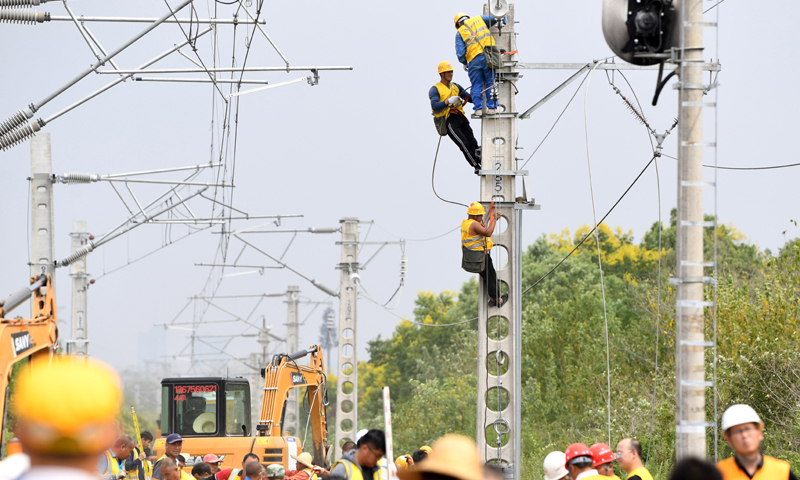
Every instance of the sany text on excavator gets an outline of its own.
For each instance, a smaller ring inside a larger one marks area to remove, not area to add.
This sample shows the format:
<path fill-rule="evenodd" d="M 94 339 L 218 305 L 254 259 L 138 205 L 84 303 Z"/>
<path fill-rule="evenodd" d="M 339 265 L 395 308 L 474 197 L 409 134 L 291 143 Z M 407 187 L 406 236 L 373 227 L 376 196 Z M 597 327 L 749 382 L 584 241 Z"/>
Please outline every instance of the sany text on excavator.
<path fill-rule="evenodd" d="M 214 454 L 222 459 L 221 468 L 240 468 L 243 457 L 249 453 L 255 453 L 263 464 L 281 463 L 287 470 L 297 469 L 294 457 L 303 451 L 302 442 L 298 437 L 284 436 L 282 426 L 286 403 L 290 390 L 307 386 L 307 401 L 310 407 L 309 421 L 312 431 L 311 448 L 315 464 L 329 469 L 331 449 L 327 445 L 327 382 L 321 348 L 317 345 L 298 352 L 273 356 L 272 362 L 261 372 L 264 379 L 263 397 L 260 415 L 253 433 L 250 418 L 250 384 L 245 378 L 202 377 L 170 378 L 162 379 L 162 402 L 161 437 L 154 443 L 154 454 L 159 457 L 164 454 L 166 436 L 177 432 L 183 439 L 181 454 L 185 457 L 187 471 L 206 454 Z M 298 365 L 297 360 L 309 356 L 309 365 Z"/>

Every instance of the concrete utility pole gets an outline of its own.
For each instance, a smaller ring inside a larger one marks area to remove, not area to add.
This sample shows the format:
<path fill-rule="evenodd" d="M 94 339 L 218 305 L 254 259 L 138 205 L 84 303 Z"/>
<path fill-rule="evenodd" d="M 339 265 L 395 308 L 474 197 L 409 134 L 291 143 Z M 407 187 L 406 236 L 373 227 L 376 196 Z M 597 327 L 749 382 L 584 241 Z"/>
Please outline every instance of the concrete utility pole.
<path fill-rule="evenodd" d="M 676 346 L 678 419 L 676 429 L 676 451 L 678 460 L 688 457 L 706 458 L 706 427 L 715 427 L 715 422 L 706 422 L 705 409 L 705 387 L 714 387 L 713 383 L 705 380 L 704 348 L 714 346 L 704 338 L 704 308 L 714 303 L 704 301 L 704 283 L 711 281 L 704 273 L 704 268 L 714 265 L 705 263 L 703 241 L 704 227 L 713 226 L 715 222 L 704 222 L 703 205 L 703 148 L 715 146 L 703 142 L 703 63 L 703 0 L 683 0 L 680 22 L 681 34 L 680 68 L 679 123 L 680 133 L 678 153 L 679 174 L 678 193 L 677 278 L 672 282 L 677 284 L 677 323 L 678 341 Z"/>
<path fill-rule="evenodd" d="M 31 229 L 32 248 L 31 253 L 31 276 L 37 276 L 43 274 L 50 274 L 54 286 L 55 284 L 55 270 L 53 192 L 53 183 L 51 141 L 50 133 L 42 132 L 33 137 L 31 141 Z"/>
<path fill-rule="evenodd" d="M 504 468 L 506 479 L 517 480 L 521 479 L 521 333 L 522 329 L 521 300 L 522 293 L 521 274 L 521 236 L 522 212 L 527 209 L 540 209 L 534 203 L 527 188 L 527 172 L 517 170 L 516 146 L 516 125 L 518 114 L 516 109 L 514 84 L 519 78 L 513 56 L 504 56 L 504 67 L 496 71 L 497 114 L 484 116 L 481 121 L 482 168 L 480 186 L 480 200 L 487 208 L 494 200 L 496 210 L 505 221 L 498 223 L 492 238 L 494 245 L 492 255 L 501 289 L 509 293 L 509 300 L 501 307 L 488 307 L 488 295 L 483 282 L 479 282 L 478 382 L 477 397 L 477 443 L 482 460 L 496 462 Z M 506 15 L 507 23 L 500 32 L 496 26 L 491 28 L 497 46 L 504 51 L 516 51 L 514 24 L 514 5 L 510 4 Z M 517 178 L 522 180 L 523 196 L 517 197 Z M 491 14 L 488 4 L 484 9 L 484 14 Z M 487 98 L 493 93 L 487 90 Z"/>
<path fill-rule="evenodd" d="M 359 223 L 357 218 L 348 217 L 342 219 L 341 262 L 337 268 L 341 270 L 340 281 L 339 345 L 337 391 L 335 451 L 335 459 L 341 458 L 341 444 L 348 440 L 354 440 L 354 436 L 357 426 L 357 395 L 358 391 L 356 349 L 357 292 L 356 276 L 359 267 L 358 258 Z"/>
<path fill-rule="evenodd" d="M 298 322 L 299 286 L 289 286 L 286 293 L 287 313 L 287 324 L 286 345 L 287 355 L 299 351 L 299 327 Z M 289 394 L 286 404 L 282 430 L 290 436 L 296 436 L 300 433 L 299 426 L 299 414 L 298 393 L 297 389 L 292 389 Z"/>
<path fill-rule="evenodd" d="M 72 290 L 72 314 L 71 318 L 72 336 L 68 353 L 76 355 L 89 355 L 88 346 L 88 289 L 89 285 L 88 276 L 88 256 L 84 256 L 71 264 Z M 71 236 L 72 240 L 71 251 L 75 251 L 84 246 L 89 242 L 88 222 L 84 220 L 74 220 Z"/>

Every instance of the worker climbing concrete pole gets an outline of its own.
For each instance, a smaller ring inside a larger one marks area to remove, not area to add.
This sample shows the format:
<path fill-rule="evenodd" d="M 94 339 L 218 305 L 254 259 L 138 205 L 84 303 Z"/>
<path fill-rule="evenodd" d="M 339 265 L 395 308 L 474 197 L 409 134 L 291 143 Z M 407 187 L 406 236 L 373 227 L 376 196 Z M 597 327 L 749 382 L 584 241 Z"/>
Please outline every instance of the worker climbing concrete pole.
<path fill-rule="evenodd" d="M 287 311 L 286 334 L 286 349 L 287 353 L 293 353 L 299 351 L 299 331 L 298 318 L 299 286 L 288 286 L 286 294 Z M 299 414 L 298 393 L 297 389 L 292 389 L 289 394 L 285 407 L 286 411 L 284 419 L 283 432 L 288 431 L 291 436 L 299 436 Z"/>
<path fill-rule="evenodd" d="M 488 208 L 493 202 L 498 219 L 491 236 L 492 246 L 490 253 L 497 268 L 497 290 L 500 295 L 507 294 L 507 300 L 495 306 L 489 306 L 488 289 L 481 283 L 479 290 L 478 317 L 478 333 L 477 443 L 482 460 L 495 462 L 503 466 L 506 480 L 517 480 L 521 478 L 521 331 L 522 325 L 521 304 L 521 223 L 523 210 L 537 207 L 516 196 L 516 177 L 525 173 L 516 170 L 516 112 L 514 83 L 518 77 L 512 55 L 508 55 L 508 61 L 494 71 L 494 79 L 497 96 L 498 113 L 481 118 L 482 172 L 480 187 L 480 202 Z M 514 5 L 508 5 L 508 11 L 499 15 L 508 22 L 500 34 L 498 28 L 503 22 L 494 22 L 491 32 L 494 38 L 493 45 L 508 52 L 515 52 Z M 477 97 L 476 82 L 472 82 L 472 98 Z M 488 89 L 486 98 L 492 98 Z M 490 13 L 487 5 L 484 13 Z"/>
<path fill-rule="evenodd" d="M 452 63 L 443 60 L 438 66 L 438 73 L 441 81 L 429 89 L 429 97 L 434 118 L 434 124 L 440 136 L 448 136 L 462 152 L 465 158 L 477 175 L 481 167 L 480 160 L 480 148 L 464 112 L 463 105 L 472 100 L 470 94 L 460 85 L 452 81 L 454 76 Z"/>
<path fill-rule="evenodd" d="M 457 33 L 455 37 L 455 46 L 457 58 L 469 75 L 475 115 L 481 115 L 484 104 L 484 98 L 486 101 L 487 113 L 493 114 L 496 107 L 495 99 L 490 95 L 494 82 L 494 73 L 492 69 L 491 60 L 487 64 L 487 54 L 491 57 L 490 51 L 496 44 L 489 28 L 499 22 L 495 18 L 490 15 L 471 17 L 464 13 L 457 13 L 454 18 L 454 22 Z M 505 22 L 504 18 L 500 22 Z"/>
<path fill-rule="evenodd" d="M 348 217 L 341 219 L 341 261 L 337 268 L 340 270 L 339 350 L 338 361 L 336 418 L 335 455 L 336 460 L 343 458 L 341 447 L 344 442 L 354 440 L 357 427 L 357 401 L 358 387 L 357 376 L 356 337 L 358 280 L 358 259 L 359 223 L 357 218 Z"/>
<path fill-rule="evenodd" d="M 53 176 L 51 144 L 50 133 L 44 132 L 38 134 L 31 139 L 31 260 L 31 276 L 36 277 L 43 274 L 51 274 L 51 282 L 55 287 L 55 255 L 53 193 Z"/>

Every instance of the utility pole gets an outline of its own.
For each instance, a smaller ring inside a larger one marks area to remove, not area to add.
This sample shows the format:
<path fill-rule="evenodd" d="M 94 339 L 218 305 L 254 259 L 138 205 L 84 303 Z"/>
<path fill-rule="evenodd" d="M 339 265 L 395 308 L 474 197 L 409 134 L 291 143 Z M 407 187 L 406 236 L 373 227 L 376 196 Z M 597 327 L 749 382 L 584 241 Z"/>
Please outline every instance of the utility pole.
<path fill-rule="evenodd" d="M 507 480 L 521 479 L 521 339 L 522 333 L 521 296 L 521 237 L 522 211 L 539 208 L 530 197 L 526 171 L 517 169 L 517 110 L 515 102 L 515 84 L 519 78 L 513 56 L 504 56 L 504 66 L 495 72 L 495 86 L 498 107 L 497 114 L 480 116 L 482 127 L 482 165 L 480 185 L 480 201 L 486 208 L 493 202 L 503 221 L 499 222 L 492 237 L 494 247 L 491 253 L 497 273 L 501 293 L 509 292 L 509 300 L 500 307 L 488 307 L 488 293 L 483 283 L 479 281 L 478 374 L 477 405 L 477 442 L 482 461 L 501 465 Z M 504 51 L 516 51 L 514 4 L 491 0 L 484 7 L 484 13 L 500 18 L 506 16 L 508 23 L 499 30 L 497 25 L 491 28 L 497 47 Z M 518 177 L 522 180 L 523 195 L 518 198 L 516 189 Z M 487 99 L 494 92 L 486 91 Z"/>
<path fill-rule="evenodd" d="M 357 286 L 358 259 L 359 223 L 357 218 L 348 217 L 341 219 L 341 262 L 337 268 L 341 270 L 340 279 L 339 347 L 336 414 L 335 459 L 341 458 L 341 445 L 347 440 L 353 440 L 357 425 L 357 395 L 358 391 L 356 350 Z"/>
<path fill-rule="evenodd" d="M 704 268 L 715 266 L 705 262 L 703 242 L 704 227 L 713 226 L 715 222 L 704 222 L 703 193 L 704 182 L 702 168 L 704 147 L 716 147 L 703 142 L 703 106 L 715 106 L 703 103 L 703 0 L 683 0 L 680 19 L 681 37 L 680 64 L 679 126 L 680 134 L 678 149 L 678 193 L 677 278 L 672 280 L 677 286 L 677 323 L 678 341 L 676 345 L 678 418 L 676 428 L 676 452 L 678 460 L 689 457 L 706 458 L 706 428 L 716 426 L 715 422 L 706 422 L 705 409 L 705 387 L 716 387 L 705 379 L 705 347 L 714 347 L 714 342 L 706 341 L 704 334 L 704 308 L 714 306 L 713 302 L 704 302 L 704 284 L 715 282 L 704 274 Z"/>
<path fill-rule="evenodd" d="M 286 344 L 287 354 L 296 353 L 299 349 L 299 344 L 298 333 L 299 327 L 298 322 L 299 286 L 289 286 L 286 293 L 287 313 L 287 325 Z M 299 426 L 298 392 L 297 389 L 292 389 L 289 394 L 286 404 L 282 431 L 290 436 L 296 436 L 300 433 Z"/>
<path fill-rule="evenodd" d="M 89 285 L 88 276 L 88 256 L 84 256 L 71 264 L 72 290 L 72 313 L 71 320 L 72 334 L 71 347 L 67 351 L 71 354 L 88 356 L 88 289 Z M 84 220 L 73 220 L 71 251 L 75 251 L 88 244 L 90 237 L 88 230 L 88 222 Z"/>
<path fill-rule="evenodd" d="M 31 141 L 31 237 L 32 241 L 31 258 L 31 277 L 51 273 L 51 280 L 55 286 L 54 218 L 53 205 L 53 183 L 51 142 L 50 133 L 44 132 L 33 137 Z"/>

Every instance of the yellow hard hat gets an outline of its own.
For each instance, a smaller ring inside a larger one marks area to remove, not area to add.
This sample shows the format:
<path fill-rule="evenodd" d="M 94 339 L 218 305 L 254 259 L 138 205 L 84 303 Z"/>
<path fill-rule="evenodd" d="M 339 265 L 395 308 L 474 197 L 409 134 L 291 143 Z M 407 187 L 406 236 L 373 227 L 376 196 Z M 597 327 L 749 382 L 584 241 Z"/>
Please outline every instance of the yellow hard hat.
<path fill-rule="evenodd" d="M 424 451 L 429 454 L 434 450 L 430 447 L 430 446 L 424 445 L 419 449 Z M 479 205 L 481 209 L 481 213 L 479 214 L 484 214 L 482 205 L 480 205 L 479 203 L 476 205 Z M 477 214 L 479 213 L 474 213 Z"/>
<path fill-rule="evenodd" d="M 486 213 L 482 204 L 478 202 L 474 202 L 469 205 L 468 211 L 468 215 L 484 215 Z M 432 447 L 424 446 L 419 449 L 425 449 L 425 448 L 429 449 Z"/>
<path fill-rule="evenodd" d="M 83 358 L 57 356 L 51 361 L 47 359 L 36 361 L 20 375 L 15 394 L 13 409 L 18 419 L 16 433 L 25 449 L 62 456 L 91 454 L 108 449 L 120 432 L 115 420 L 119 410 L 122 397 L 119 377 L 111 368 L 95 360 Z"/>
<path fill-rule="evenodd" d="M 458 20 L 463 17 L 465 17 L 469 18 L 467 14 L 462 12 L 458 12 L 454 18 L 455 28 L 458 28 Z"/>
<path fill-rule="evenodd" d="M 395 462 L 395 465 L 398 471 L 407 469 L 409 468 L 411 464 L 410 459 L 411 461 L 411 457 L 408 455 L 400 455 L 402 456 L 398 456 Z"/>
<path fill-rule="evenodd" d="M 446 72 L 452 72 L 454 69 L 451 63 L 447 61 L 443 61 L 438 64 L 438 73 L 440 74 Z"/>

